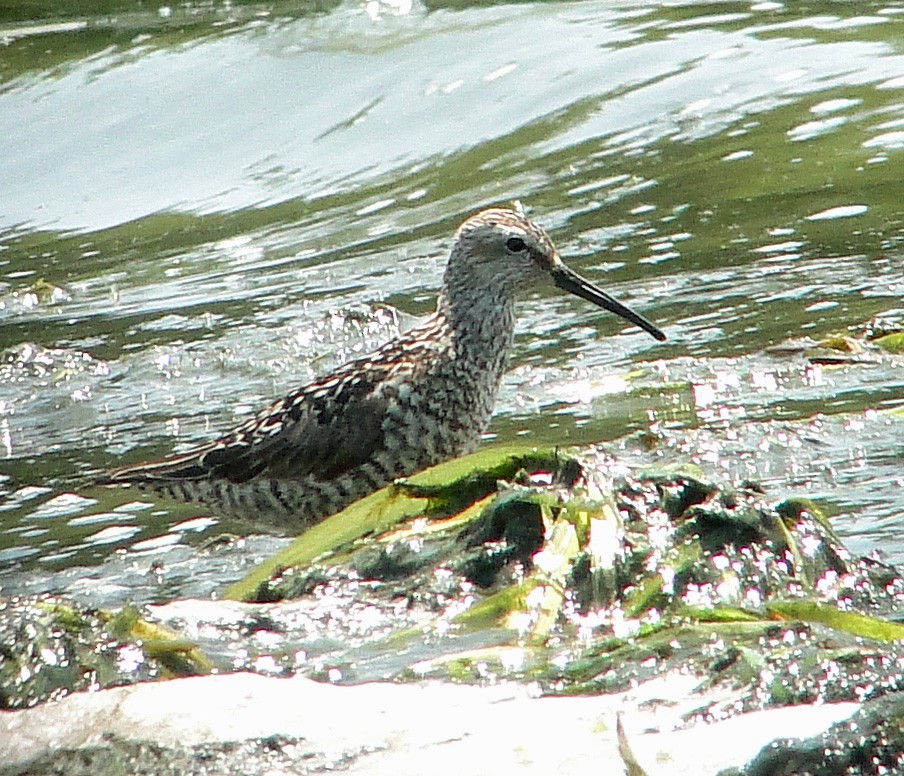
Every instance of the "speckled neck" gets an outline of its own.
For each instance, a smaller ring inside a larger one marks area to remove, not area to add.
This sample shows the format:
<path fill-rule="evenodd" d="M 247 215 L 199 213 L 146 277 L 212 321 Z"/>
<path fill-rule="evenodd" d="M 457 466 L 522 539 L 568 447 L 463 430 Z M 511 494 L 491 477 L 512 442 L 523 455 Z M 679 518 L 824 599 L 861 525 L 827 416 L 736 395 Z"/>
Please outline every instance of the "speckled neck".
<path fill-rule="evenodd" d="M 446 274 L 446 281 L 437 301 L 437 314 L 447 320 L 452 338 L 460 357 L 472 362 L 475 368 L 486 368 L 492 364 L 494 371 L 503 369 L 513 342 L 515 322 L 515 301 L 513 292 L 506 283 L 493 279 L 486 283 L 476 284 L 473 278 L 457 276 L 451 268 Z"/>

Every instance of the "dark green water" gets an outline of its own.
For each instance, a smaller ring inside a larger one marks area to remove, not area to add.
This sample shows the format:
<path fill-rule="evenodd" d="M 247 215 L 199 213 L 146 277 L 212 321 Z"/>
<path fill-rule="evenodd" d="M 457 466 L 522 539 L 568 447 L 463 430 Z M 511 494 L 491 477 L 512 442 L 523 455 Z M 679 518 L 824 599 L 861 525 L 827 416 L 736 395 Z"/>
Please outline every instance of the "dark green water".
<path fill-rule="evenodd" d="M 856 552 L 879 550 L 901 563 L 900 419 L 886 411 L 904 404 L 903 362 L 890 357 L 839 366 L 814 365 L 801 356 L 766 350 L 789 339 L 845 332 L 875 318 L 900 321 L 904 288 L 904 3 L 682 3 L 665 6 L 628 2 L 394 5 L 373 3 L 147 6 L 128 2 L 48 5 L 5 4 L 0 21 L 0 444 L 0 587 L 15 588 L 22 573 L 97 564 L 121 549 L 122 559 L 169 556 L 229 526 L 190 510 L 90 486 L 92 475 L 109 466 L 154 456 L 209 438 L 295 385 L 384 340 L 432 307 L 454 228 L 471 211 L 519 198 L 551 233 L 568 262 L 662 326 L 670 336 L 664 345 L 575 299 L 542 288 L 523 302 L 513 362 L 500 399 L 491 437 L 567 444 L 605 442 L 628 462 L 694 460 L 713 476 L 760 479 L 778 498 L 793 492 L 819 499 Z M 640 451 L 638 431 L 657 437 L 654 451 Z"/>

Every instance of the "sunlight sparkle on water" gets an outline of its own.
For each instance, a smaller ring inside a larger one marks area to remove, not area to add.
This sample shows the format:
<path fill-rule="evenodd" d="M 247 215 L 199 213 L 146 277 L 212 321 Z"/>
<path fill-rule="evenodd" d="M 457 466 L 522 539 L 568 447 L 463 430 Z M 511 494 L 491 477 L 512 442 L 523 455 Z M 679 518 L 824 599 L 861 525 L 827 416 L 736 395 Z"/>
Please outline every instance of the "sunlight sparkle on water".
<path fill-rule="evenodd" d="M 133 526 L 110 526 L 99 531 L 85 539 L 85 544 L 99 545 L 115 543 L 129 538 L 140 532 L 141 528 Z"/>
<path fill-rule="evenodd" d="M 179 543 L 182 537 L 176 534 L 164 534 L 160 536 L 136 542 L 129 549 L 133 552 L 139 553 L 142 552 L 150 552 L 162 549 Z"/>
<path fill-rule="evenodd" d="M 831 220 L 836 219 L 852 217 L 862 215 L 868 212 L 869 208 L 867 205 L 857 204 L 852 205 L 845 205 L 833 207 L 813 214 L 806 217 L 806 220 L 811 221 Z"/>

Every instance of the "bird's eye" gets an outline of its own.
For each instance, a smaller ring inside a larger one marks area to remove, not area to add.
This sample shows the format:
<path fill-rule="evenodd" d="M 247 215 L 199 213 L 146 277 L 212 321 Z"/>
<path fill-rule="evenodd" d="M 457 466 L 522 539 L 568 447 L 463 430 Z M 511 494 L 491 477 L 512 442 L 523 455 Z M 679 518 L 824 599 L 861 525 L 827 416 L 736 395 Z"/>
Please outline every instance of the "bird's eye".
<path fill-rule="evenodd" d="M 506 243 L 506 247 L 511 251 L 515 253 L 519 253 L 525 250 L 527 246 L 523 239 L 517 237 L 513 237 L 508 239 Z"/>

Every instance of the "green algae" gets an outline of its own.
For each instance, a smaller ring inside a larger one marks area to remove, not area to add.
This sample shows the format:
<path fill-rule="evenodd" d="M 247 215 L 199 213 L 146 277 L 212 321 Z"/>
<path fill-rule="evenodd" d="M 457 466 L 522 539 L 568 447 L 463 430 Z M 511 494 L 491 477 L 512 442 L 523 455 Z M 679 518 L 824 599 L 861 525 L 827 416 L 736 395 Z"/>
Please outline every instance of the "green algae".
<path fill-rule="evenodd" d="M 271 600 L 266 591 L 266 582 L 283 569 L 307 564 L 324 554 L 367 534 L 386 530 L 404 520 L 424 513 L 428 505 L 428 499 L 409 497 L 391 489 L 383 489 L 355 503 L 343 511 L 312 527 L 281 552 L 261 563 L 243 579 L 227 588 L 222 597 L 229 599 L 266 601 Z"/>
<path fill-rule="evenodd" d="M 885 633 L 871 613 L 855 623 L 829 618 L 825 611 L 838 609 L 831 598 L 878 603 L 888 582 L 887 570 L 859 565 L 848 555 L 824 514 L 808 499 L 787 499 L 774 505 L 757 486 L 726 487 L 707 481 L 697 467 L 670 467 L 644 471 L 589 499 L 575 473 L 578 463 L 554 451 L 490 450 L 430 470 L 375 494 L 299 537 L 293 555 L 284 553 L 262 566 L 239 593 L 269 600 L 303 597 L 327 583 L 334 590 L 367 579 L 371 598 L 385 585 L 387 594 L 451 613 L 442 628 L 452 637 L 504 639 L 478 659 L 515 646 L 536 650 L 569 637 L 571 623 L 584 612 L 605 612 L 611 625 L 599 627 L 592 644 L 571 654 L 564 672 L 535 653 L 529 676 L 544 683 L 564 680 L 563 691 L 611 689 L 668 664 L 692 664 L 704 672 L 726 665 L 726 675 L 750 677 L 760 642 L 808 624 Z M 417 628 L 401 628 L 375 643 L 373 649 L 406 649 L 423 636 Z M 821 607 L 785 625 L 776 621 L 789 594 Z M 434 659 L 430 672 L 452 677 L 452 663 Z M 567 488 L 560 483 L 563 468 L 570 469 Z M 776 655 L 784 649 L 778 636 Z"/>
<path fill-rule="evenodd" d="M 701 694 L 700 717 L 723 713 L 712 698 L 733 697 L 734 709 L 750 710 L 785 704 L 858 698 L 864 687 L 892 687 L 904 661 L 904 626 L 886 620 L 891 590 L 902 589 L 892 568 L 850 556 L 816 505 L 790 498 L 775 504 L 756 486 L 729 487 L 706 481 L 696 472 L 661 470 L 616 479 L 608 489 L 597 475 L 592 490 L 582 476 L 561 482 L 561 453 L 480 455 L 481 471 L 461 465 L 396 485 L 358 503 L 359 517 L 332 526 L 331 545 L 313 528 L 298 566 L 281 567 L 256 588 L 274 601 L 292 600 L 288 606 L 247 607 L 228 644 L 245 650 L 242 662 L 224 660 L 225 644 L 214 646 L 221 670 L 245 669 L 304 674 L 320 680 L 345 681 L 378 678 L 412 681 L 428 678 L 467 683 L 534 682 L 544 693 L 574 695 L 619 691 L 673 672 L 692 676 Z M 175 629 L 159 629 L 129 608 L 97 618 L 112 644 L 126 645 L 123 654 L 139 665 L 125 678 L 113 660 L 92 675 L 99 686 L 206 670 L 199 651 Z M 38 609 L 75 628 L 90 625 L 92 614 L 49 599 Z M 39 700 L 80 687 L 51 690 L 48 672 L 29 688 Z M 267 630 L 268 637 L 257 642 L 241 635 L 246 631 Z M 357 674 L 370 659 L 380 673 Z M 305 636 L 294 642 L 288 632 L 301 626 Z M 449 492 L 466 482 L 467 499 Z"/>
<path fill-rule="evenodd" d="M 170 629 L 148 622 L 131 606 L 116 612 L 90 609 L 65 599 L 48 597 L 24 597 L 0 600 L 0 708 L 7 709 L 28 707 L 47 700 L 60 698 L 72 692 L 133 683 L 150 679 L 198 675 L 210 672 L 211 664 L 195 644 Z"/>
<path fill-rule="evenodd" d="M 747 623 L 756 622 L 763 622 L 763 615 L 747 609 L 729 606 L 707 607 L 698 607 L 687 605 L 680 609 L 680 613 L 689 619 L 701 622 L 716 623 L 722 623 L 743 622 Z"/>
<path fill-rule="evenodd" d="M 822 530 L 835 541 L 841 542 L 826 514 L 813 500 L 801 497 L 793 497 L 785 500 L 776 505 L 775 510 L 791 527 L 801 519 L 808 515 L 813 517 L 819 524 Z"/>
<path fill-rule="evenodd" d="M 367 659 L 393 670 L 378 674 L 408 681 L 428 677 L 464 682 L 531 681 L 551 693 L 582 694 L 620 690 L 670 671 L 693 672 L 702 687 L 744 688 L 739 704 L 749 709 L 851 692 L 877 670 L 870 651 L 877 640 L 895 650 L 904 627 L 887 622 L 889 590 L 901 589 L 893 568 L 851 557 L 816 504 L 800 498 L 774 502 L 756 485 L 727 486 L 708 481 L 694 468 L 662 468 L 607 481 L 595 472 L 592 490 L 581 469 L 589 464 L 555 451 L 494 450 L 423 473 L 376 493 L 300 536 L 292 555 L 282 554 L 262 565 L 239 592 L 269 601 L 293 600 L 283 621 L 278 604 L 252 617 L 279 638 L 250 648 L 241 665 L 353 681 Z M 152 630 L 136 638 L 146 658 L 171 658 L 173 668 L 157 660 L 157 676 L 184 669 L 178 662 L 191 654 L 191 644 L 174 634 L 159 646 Z M 303 645 L 294 648 L 283 634 L 305 610 L 313 613 Z M 296 657 L 323 640 L 336 644 L 329 656 Z M 123 631 L 135 634 L 135 611 L 118 613 Z M 365 611 L 373 632 L 362 640 L 355 612 Z M 356 642 L 353 658 L 342 646 L 344 634 Z M 844 676 L 846 685 L 827 684 L 823 675 Z M 325 610 L 324 631 L 316 627 Z"/>
<path fill-rule="evenodd" d="M 817 347 L 826 350 L 836 351 L 842 353 L 857 354 L 862 352 L 863 346 L 860 341 L 850 336 L 840 334 L 825 338 L 818 343 Z"/>
<path fill-rule="evenodd" d="M 872 341 L 874 345 L 884 352 L 895 355 L 899 355 L 904 354 L 904 332 L 894 332 L 880 337 Z"/>
<path fill-rule="evenodd" d="M 773 601 L 766 606 L 767 612 L 774 617 L 783 620 L 797 620 L 810 623 L 818 623 L 835 630 L 844 632 L 854 636 L 880 642 L 889 642 L 904 641 L 904 624 L 854 612 L 843 611 L 835 606 L 811 600 Z"/>
<path fill-rule="evenodd" d="M 137 607 L 127 606 L 113 613 L 100 612 L 100 616 L 106 622 L 109 632 L 115 637 L 132 642 L 141 648 L 147 656 L 160 664 L 164 678 L 205 674 L 212 670 L 212 664 L 194 642 L 185 638 L 173 630 L 144 619 Z"/>
<path fill-rule="evenodd" d="M 517 586 L 499 591 L 484 598 L 456 617 L 455 623 L 475 629 L 480 629 L 502 625 L 506 623 L 514 612 L 526 609 L 528 605 L 528 599 L 531 593 L 540 583 L 536 580 L 529 580 Z"/>
<path fill-rule="evenodd" d="M 553 473 L 576 468 L 573 461 L 554 450 L 512 447 L 486 450 L 436 466 L 384 488 L 356 502 L 340 512 L 306 530 L 287 548 L 258 566 L 244 578 L 227 589 L 223 597 L 238 600 L 274 600 L 267 586 L 268 581 L 285 569 L 306 566 L 325 554 L 335 552 L 363 537 L 383 534 L 406 521 L 422 516 L 437 520 L 452 517 L 455 525 L 477 516 L 467 508 L 495 491 L 500 480 L 510 480 L 539 471 Z"/>

